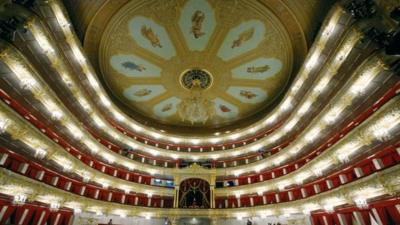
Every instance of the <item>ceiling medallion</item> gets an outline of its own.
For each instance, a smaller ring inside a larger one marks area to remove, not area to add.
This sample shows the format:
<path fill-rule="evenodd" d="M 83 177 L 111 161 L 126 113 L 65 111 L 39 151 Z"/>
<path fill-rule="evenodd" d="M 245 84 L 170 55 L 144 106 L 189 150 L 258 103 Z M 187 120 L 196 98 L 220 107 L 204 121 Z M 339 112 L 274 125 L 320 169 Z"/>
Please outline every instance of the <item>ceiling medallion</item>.
<path fill-rule="evenodd" d="M 212 118 L 215 114 L 215 107 L 213 102 L 203 96 L 203 91 L 212 85 L 212 77 L 210 73 L 204 70 L 200 69 L 192 69 L 183 73 L 181 77 L 181 83 L 183 87 L 190 90 L 189 97 L 182 100 L 177 107 L 178 114 L 183 122 L 188 120 L 191 124 L 198 123 L 206 123 L 208 119 Z"/>
<path fill-rule="evenodd" d="M 185 88 L 190 90 L 193 86 L 193 81 L 199 80 L 198 81 L 200 82 L 199 87 L 203 89 L 206 89 L 211 86 L 212 82 L 212 78 L 211 74 L 207 71 L 202 69 L 196 69 L 191 69 L 184 72 L 181 77 L 181 83 Z"/>

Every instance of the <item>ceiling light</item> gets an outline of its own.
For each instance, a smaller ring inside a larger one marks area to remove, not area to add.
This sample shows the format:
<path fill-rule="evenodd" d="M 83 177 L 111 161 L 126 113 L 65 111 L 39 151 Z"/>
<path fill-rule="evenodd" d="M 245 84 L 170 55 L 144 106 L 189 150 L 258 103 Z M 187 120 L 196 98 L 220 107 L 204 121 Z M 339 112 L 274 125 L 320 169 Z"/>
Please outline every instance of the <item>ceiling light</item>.
<path fill-rule="evenodd" d="M 326 160 L 322 160 L 324 161 L 321 161 L 317 163 L 316 164 L 313 168 L 313 171 L 315 175 L 320 176 L 322 175 L 323 171 L 330 167 L 331 165 L 331 163 Z"/>
<path fill-rule="evenodd" d="M 304 76 L 300 76 L 295 82 L 292 86 L 290 90 L 291 94 L 295 94 L 298 91 L 305 81 L 305 77 Z"/>
<path fill-rule="evenodd" d="M 82 98 L 78 98 L 78 101 L 79 103 L 86 112 L 90 112 L 91 108 L 90 104 L 89 104 L 85 98 L 81 97 Z"/>
<path fill-rule="evenodd" d="M 276 157 L 274 161 L 274 165 L 277 166 L 278 166 L 287 158 L 283 155 Z"/>
<path fill-rule="evenodd" d="M 341 198 L 337 197 L 331 197 L 333 198 L 329 198 L 324 201 L 324 203 L 325 203 L 323 207 L 326 211 L 332 213 L 330 212 L 334 212 L 334 209 L 335 207 L 345 203 L 345 200 Z"/>
<path fill-rule="evenodd" d="M 74 207 L 73 210 L 75 214 L 79 214 L 82 213 L 82 210 L 83 209 L 79 208 Z"/>
<path fill-rule="evenodd" d="M 314 51 L 314 53 L 312 55 L 307 61 L 305 65 L 305 67 L 309 70 L 313 69 L 314 66 L 318 63 L 320 55 L 319 51 Z"/>
<path fill-rule="evenodd" d="M 289 183 L 284 181 L 279 183 L 278 182 L 277 186 L 280 191 L 282 191 L 286 188 L 285 187 L 289 185 Z"/>
<path fill-rule="evenodd" d="M 392 135 L 390 131 L 395 127 L 397 126 L 400 121 L 400 115 L 399 111 L 393 110 L 392 111 L 388 113 L 381 118 L 373 125 L 368 129 L 373 135 L 376 139 L 382 142 L 383 142 L 387 141 L 391 139 Z"/>
<path fill-rule="evenodd" d="M 53 10 L 56 18 L 59 24 L 62 28 L 66 28 L 70 26 L 70 24 L 62 12 L 61 8 L 56 4 L 53 4 Z"/>
<path fill-rule="evenodd" d="M 39 159 L 42 159 L 46 156 L 47 152 L 47 151 L 41 148 L 36 148 L 35 151 L 35 157 Z"/>
<path fill-rule="evenodd" d="M 82 52 L 77 45 L 72 45 L 71 48 L 74 55 L 78 62 L 82 63 L 81 64 L 85 63 L 86 59 L 84 55 L 83 56 Z"/>
<path fill-rule="evenodd" d="M 304 215 L 310 215 L 312 210 L 313 211 L 320 209 L 320 206 L 318 204 L 312 203 L 310 203 L 308 204 L 303 205 L 304 209 L 303 211 L 302 211 Z"/>
<path fill-rule="evenodd" d="M 219 157 L 219 155 L 214 155 L 216 154 L 212 155 L 211 154 L 211 158 L 214 160 L 217 160 Z"/>
<path fill-rule="evenodd" d="M 7 128 L 10 124 L 10 120 L 3 117 L 3 115 L 1 115 L 0 122 L 0 134 L 1 134 L 5 132 L 6 132 Z"/>
<path fill-rule="evenodd" d="M 87 78 L 89 82 L 90 85 L 96 89 L 99 89 L 99 85 L 98 82 L 92 73 L 88 73 L 90 74 L 87 74 Z"/>
<path fill-rule="evenodd" d="M 42 103 L 50 114 L 53 120 L 58 120 L 63 116 L 63 112 L 62 111 L 59 107 L 53 100 L 54 99 L 47 99 L 45 98 L 41 100 Z"/>
<path fill-rule="evenodd" d="M 287 132 L 291 130 L 292 130 L 292 128 L 296 125 L 297 121 L 295 119 L 291 119 L 293 120 L 289 120 L 291 121 L 285 125 L 283 129 L 286 133 Z"/>
<path fill-rule="evenodd" d="M 50 205 L 50 210 L 53 211 L 58 211 L 58 210 L 60 207 L 60 203 L 56 202 L 51 202 Z"/>
<path fill-rule="evenodd" d="M 51 118 L 55 120 L 60 120 L 63 115 L 63 112 L 61 111 L 51 111 Z"/>
<path fill-rule="evenodd" d="M 200 140 L 198 139 L 191 139 L 190 142 L 195 145 L 199 144 L 200 142 Z"/>
<path fill-rule="evenodd" d="M 327 87 L 329 82 L 330 82 L 331 78 L 331 77 L 326 76 L 322 78 L 315 86 L 313 90 L 313 92 L 320 93 Z"/>
<path fill-rule="evenodd" d="M 258 173 L 263 169 L 266 167 L 263 165 L 259 165 L 255 167 L 254 170 L 257 174 Z"/>
<path fill-rule="evenodd" d="M 298 111 L 298 114 L 301 115 L 302 115 L 308 111 L 312 103 L 309 99 L 308 101 L 304 102 Z"/>
<path fill-rule="evenodd" d="M 83 181 L 86 183 L 90 181 L 91 177 L 90 173 L 85 171 L 83 172 L 82 172 L 81 176 Z"/>
<path fill-rule="evenodd" d="M 96 142 L 93 141 L 89 139 L 85 138 L 83 142 L 89 149 L 93 154 L 95 154 L 99 152 L 99 148 Z"/>
<path fill-rule="evenodd" d="M 34 37 L 38 43 L 39 47 L 46 53 L 44 54 L 49 54 L 54 53 L 54 49 L 51 44 L 48 38 L 47 37 L 36 24 L 33 24 L 31 31 Z"/>
<path fill-rule="evenodd" d="M 281 139 L 281 134 L 280 133 L 277 133 L 273 134 L 273 135 L 269 137 L 269 141 L 274 142 L 276 142 L 280 137 Z"/>
<path fill-rule="evenodd" d="M 34 78 L 28 77 L 26 77 L 20 80 L 20 84 L 22 88 L 23 89 L 27 90 L 31 90 L 36 87 L 40 85 L 38 83 Z"/>
<path fill-rule="evenodd" d="M 292 107 L 292 98 L 289 96 L 283 103 L 280 108 L 285 111 Z"/>
<path fill-rule="evenodd" d="M 22 194 L 17 194 L 19 195 L 15 195 L 13 199 L 13 203 L 19 205 L 24 204 L 26 202 L 27 198 L 27 196 Z"/>
<path fill-rule="evenodd" d="M 337 157 L 338 158 L 340 162 L 345 163 L 349 161 L 349 159 L 350 155 L 354 154 L 359 148 L 361 143 L 354 141 L 347 143 L 339 148 L 336 153 Z"/>
<path fill-rule="evenodd" d="M 71 123 L 67 123 L 69 124 L 66 124 L 67 129 L 68 129 L 74 138 L 79 140 L 80 139 L 83 137 L 83 133 L 78 127 Z"/>
<path fill-rule="evenodd" d="M 65 172 L 72 170 L 73 164 L 71 161 L 66 158 L 65 158 L 61 156 L 55 156 L 54 161 L 62 167 Z"/>
<path fill-rule="evenodd" d="M 176 137 L 172 137 L 171 140 L 172 142 L 176 143 L 180 143 L 182 140 L 181 139 Z"/>
<path fill-rule="evenodd" d="M 367 199 L 362 197 L 358 197 L 354 199 L 353 200 L 357 207 L 363 209 L 368 208 L 368 206 Z"/>
<path fill-rule="evenodd" d="M 332 108 L 324 115 L 323 119 L 327 124 L 331 124 L 334 123 L 336 119 L 340 114 L 343 109 L 343 107 L 336 106 Z"/>
<path fill-rule="evenodd" d="M 299 185 L 303 183 L 305 179 L 306 180 L 309 176 L 310 178 L 310 174 L 305 172 L 303 172 L 301 173 L 296 176 L 295 177 L 295 182 Z"/>
<path fill-rule="evenodd" d="M 96 115 L 93 115 L 92 118 L 95 123 L 98 127 L 105 127 L 106 125 L 101 118 Z"/>
<path fill-rule="evenodd" d="M 230 138 L 228 139 L 235 140 L 240 137 L 240 134 L 238 133 L 234 134 L 233 134 L 228 137 Z"/>
<path fill-rule="evenodd" d="M 367 88 L 369 84 L 373 79 L 380 71 L 379 68 L 381 67 L 377 66 L 370 70 L 364 71 L 356 80 L 350 88 L 350 93 L 354 95 L 358 95 L 365 91 Z"/>
<path fill-rule="evenodd" d="M 276 121 L 277 117 L 277 116 L 278 115 L 274 114 L 271 116 L 267 119 L 266 119 L 265 123 L 268 124 L 270 124 Z"/>
<path fill-rule="evenodd" d="M 109 100 L 105 95 L 101 94 L 99 94 L 100 101 L 101 101 L 104 106 L 109 107 L 111 106 L 111 102 Z"/>
<path fill-rule="evenodd" d="M 121 114 L 122 113 L 114 112 L 114 116 L 119 122 L 120 120 L 120 122 L 125 120 L 125 117 Z"/>
<path fill-rule="evenodd" d="M 318 127 L 314 127 L 314 128 L 310 130 L 310 131 L 306 133 L 305 138 L 308 143 L 310 143 L 314 141 L 320 134 L 320 128 Z"/>
<path fill-rule="evenodd" d="M 100 184 L 102 184 L 103 188 L 107 189 L 110 185 L 108 185 L 110 184 L 104 181 Z"/>
<path fill-rule="evenodd" d="M 211 141 L 210 142 L 214 144 L 219 142 L 220 140 L 221 142 L 221 138 L 213 138 L 209 140 Z"/>
<path fill-rule="evenodd" d="M 239 175 L 243 173 L 243 171 L 241 170 L 235 170 L 237 171 L 233 171 L 234 176 L 239 177 L 237 176 L 241 176 Z"/>

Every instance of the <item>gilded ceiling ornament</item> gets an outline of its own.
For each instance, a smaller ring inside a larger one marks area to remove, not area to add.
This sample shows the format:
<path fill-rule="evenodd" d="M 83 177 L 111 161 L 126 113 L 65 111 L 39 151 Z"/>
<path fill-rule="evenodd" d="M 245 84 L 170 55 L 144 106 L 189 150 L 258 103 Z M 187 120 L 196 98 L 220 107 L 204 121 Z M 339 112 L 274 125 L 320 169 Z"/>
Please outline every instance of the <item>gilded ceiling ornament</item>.
<path fill-rule="evenodd" d="M 239 7 L 239 0 L 225 0 L 223 1 L 217 1 L 216 4 L 216 9 L 220 12 L 220 16 L 222 20 L 226 21 L 228 23 L 233 24 L 240 18 L 231 15 L 237 15 L 237 13 L 244 9 L 241 7 Z"/>
<path fill-rule="evenodd" d="M 169 0 L 167 1 L 161 1 L 157 4 L 153 4 L 147 8 L 151 9 L 152 15 L 153 17 L 157 18 L 158 22 L 160 22 L 164 24 L 169 24 L 174 23 L 179 15 L 179 11 L 181 7 L 180 1 L 176 0 Z M 161 13 L 161 12 L 165 12 L 166 13 Z"/>

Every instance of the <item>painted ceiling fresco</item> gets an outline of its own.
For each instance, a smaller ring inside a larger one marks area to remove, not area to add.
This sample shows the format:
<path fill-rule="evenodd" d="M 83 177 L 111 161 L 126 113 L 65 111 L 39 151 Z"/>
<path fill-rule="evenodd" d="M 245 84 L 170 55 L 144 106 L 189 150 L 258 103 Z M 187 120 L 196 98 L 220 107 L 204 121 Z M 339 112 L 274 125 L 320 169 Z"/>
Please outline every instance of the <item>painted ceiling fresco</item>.
<path fill-rule="evenodd" d="M 287 84 L 292 70 L 291 66 L 293 58 L 292 49 L 287 33 L 277 18 L 265 8 L 260 12 L 256 5 L 245 1 L 196 0 L 175 0 L 163 1 L 134 1 L 123 6 L 107 25 L 101 41 L 99 53 L 99 62 L 103 77 L 108 87 L 117 98 L 132 110 L 165 124 L 178 125 L 190 125 L 178 116 L 177 108 L 181 101 L 189 96 L 190 92 L 181 82 L 182 74 L 191 69 L 199 69 L 209 72 L 212 81 L 202 94 L 214 104 L 215 115 L 204 124 L 194 124 L 194 126 L 207 126 L 216 127 L 230 124 L 253 115 L 271 105 Z"/>

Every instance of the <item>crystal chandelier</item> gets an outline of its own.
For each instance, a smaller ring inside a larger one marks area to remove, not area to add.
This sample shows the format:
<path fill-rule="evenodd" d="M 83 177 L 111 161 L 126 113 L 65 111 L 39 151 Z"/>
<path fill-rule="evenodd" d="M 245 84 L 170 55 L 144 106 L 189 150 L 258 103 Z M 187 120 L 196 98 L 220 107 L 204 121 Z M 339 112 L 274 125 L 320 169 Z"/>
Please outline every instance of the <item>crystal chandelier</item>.
<path fill-rule="evenodd" d="M 197 123 L 206 123 L 207 120 L 211 118 L 215 115 L 215 110 L 214 103 L 208 99 L 203 96 L 203 92 L 204 88 L 202 86 L 202 81 L 199 79 L 192 79 L 190 87 L 190 93 L 188 98 L 183 99 L 179 105 L 177 106 L 177 110 L 180 117 L 183 121 L 188 121 L 192 124 Z"/>

